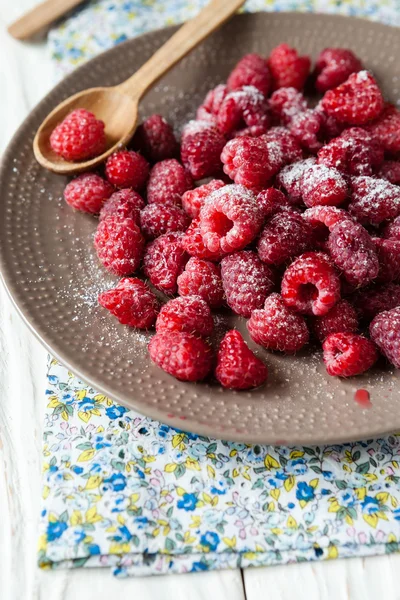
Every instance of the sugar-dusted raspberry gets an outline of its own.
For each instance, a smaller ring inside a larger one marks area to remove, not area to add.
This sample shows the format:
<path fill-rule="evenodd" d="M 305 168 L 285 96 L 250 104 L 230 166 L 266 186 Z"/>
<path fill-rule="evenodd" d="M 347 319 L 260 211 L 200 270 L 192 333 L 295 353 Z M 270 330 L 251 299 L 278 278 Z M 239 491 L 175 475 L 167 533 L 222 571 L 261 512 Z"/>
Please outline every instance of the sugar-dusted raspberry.
<path fill-rule="evenodd" d="M 241 250 L 255 238 L 261 229 L 264 219 L 262 210 L 258 203 L 255 195 L 248 189 L 241 185 L 227 185 L 211 194 L 201 209 L 199 225 L 205 246 L 212 252 L 217 252 L 221 251 L 226 254 L 237 250 Z"/>
<path fill-rule="evenodd" d="M 113 193 L 104 204 L 100 211 L 99 218 L 101 220 L 109 216 L 114 216 L 122 218 L 132 218 L 138 226 L 140 222 L 140 211 L 145 207 L 145 203 L 142 197 L 138 193 L 131 189 L 127 188 Z"/>
<path fill-rule="evenodd" d="M 171 125 L 161 115 L 155 114 L 149 117 L 138 127 L 136 132 L 132 141 L 132 146 L 135 150 L 139 150 L 147 159 L 153 163 L 175 157 L 178 152 L 178 144 Z"/>
<path fill-rule="evenodd" d="M 136 278 L 122 278 L 116 287 L 105 291 L 100 294 L 98 298 L 99 304 L 110 311 L 122 324 L 142 329 L 148 329 L 155 323 L 159 309 L 159 302 L 157 298 L 144 281 Z"/>
<path fill-rule="evenodd" d="M 377 120 L 367 125 L 366 127 L 378 140 L 386 152 L 391 153 L 396 153 L 400 151 L 400 111 L 393 104 L 386 103 L 382 112 Z"/>
<path fill-rule="evenodd" d="M 95 246 L 99 260 L 108 271 L 117 275 L 124 276 L 132 274 L 139 268 L 144 251 L 145 242 L 139 228 L 132 218 L 123 218 L 116 216 L 109 216 L 100 221 L 97 228 L 94 239 Z"/>
<path fill-rule="evenodd" d="M 217 263 L 223 257 L 224 253 L 220 250 L 216 252 L 212 252 L 205 246 L 199 225 L 199 219 L 194 219 L 182 237 L 181 245 L 189 255 L 205 260 L 209 260 Z"/>
<path fill-rule="evenodd" d="M 218 352 L 215 374 L 217 379 L 224 388 L 243 390 L 258 387 L 266 381 L 268 376 L 268 370 L 264 363 L 249 349 L 242 336 L 237 330 L 230 330 L 226 334 L 221 342 Z"/>
<path fill-rule="evenodd" d="M 363 70 L 356 73 L 351 74 L 347 80 L 339 86 L 332 90 L 328 90 L 325 94 L 322 100 L 322 105 L 325 112 L 340 121 L 350 125 L 363 125 L 377 118 L 383 110 L 384 102 L 381 92 L 373 76 L 367 71 Z"/>
<path fill-rule="evenodd" d="M 157 333 L 151 340 L 148 347 L 151 360 L 162 369 L 177 379 L 183 381 L 198 381 L 203 379 L 210 373 L 212 366 L 212 351 L 209 345 L 201 338 L 189 333 L 183 332 L 167 332 Z"/>
<path fill-rule="evenodd" d="M 257 343 L 268 349 L 292 354 L 301 349 L 309 340 L 309 333 L 305 319 L 300 315 L 296 314 L 292 309 L 287 306 L 279 294 L 273 293 L 265 300 L 264 309 L 254 310 L 247 324 L 247 327 L 251 337 Z"/>
<path fill-rule="evenodd" d="M 372 238 L 374 243 L 379 262 L 379 272 L 375 282 L 388 283 L 400 280 L 400 240 L 376 238 Z"/>
<path fill-rule="evenodd" d="M 190 217 L 195 218 L 199 217 L 200 210 L 208 196 L 214 191 L 224 186 L 226 184 L 221 180 L 213 180 L 208 183 L 202 185 L 192 190 L 189 190 L 184 193 L 182 197 L 182 204 L 183 208 Z"/>
<path fill-rule="evenodd" d="M 358 328 L 358 319 L 356 309 L 346 300 L 340 300 L 329 312 L 322 316 L 311 318 L 312 329 L 317 338 L 322 342 L 331 334 L 342 332 L 356 332 Z"/>
<path fill-rule="evenodd" d="M 268 131 L 268 126 L 262 125 L 257 125 L 243 128 L 233 132 L 231 135 L 232 138 L 241 137 L 253 137 L 257 138 L 264 134 Z"/>
<path fill-rule="evenodd" d="M 276 214 L 276 213 L 289 210 L 293 211 L 295 208 L 281 191 L 275 188 L 271 187 L 261 191 L 257 197 L 257 202 L 261 207 L 263 211 L 265 219 L 269 218 Z"/>
<path fill-rule="evenodd" d="M 220 156 L 226 141 L 224 136 L 215 125 L 207 121 L 199 121 L 191 120 L 184 128 L 182 133 L 181 148 L 181 159 L 183 164 L 194 180 L 197 180 L 214 175 L 220 171 L 222 166 Z"/>
<path fill-rule="evenodd" d="M 262 138 L 238 137 L 229 141 L 225 146 L 222 152 L 221 157 L 224 172 L 237 183 L 245 186 L 256 191 L 260 190 L 268 184 L 272 177 L 276 174 L 282 164 L 276 161 L 274 154 L 270 153 L 267 145 Z"/>
<path fill-rule="evenodd" d="M 122 150 L 114 153 L 106 160 L 105 171 L 107 179 L 115 186 L 121 188 L 132 188 L 139 192 L 144 186 L 148 177 L 149 171 L 149 165 L 145 158 L 136 152 L 126 150 Z"/>
<path fill-rule="evenodd" d="M 185 269 L 178 278 L 178 291 L 181 296 L 188 296 L 195 295 L 201 297 L 211 308 L 216 308 L 222 305 L 224 298 L 224 292 L 222 284 L 220 268 L 212 262 L 193 257 L 187 262 Z"/>
<path fill-rule="evenodd" d="M 168 159 L 155 164 L 151 169 L 147 187 L 147 200 L 149 204 L 157 203 L 158 204 L 174 204 L 180 206 L 182 195 L 188 190 L 193 188 L 193 181 L 191 176 L 181 164 L 175 159 Z"/>
<path fill-rule="evenodd" d="M 293 87 L 299 90 L 303 88 L 310 71 L 311 62 L 309 56 L 299 56 L 295 49 L 284 43 L 273 49 L 268 60 L 268 64 L 271 72 L 273 84 L 273 89 L 277 89 L 283 87 Z"/>
<path fill-rule="evenodd" d="M 161 309 L 156 322 L 156 329 L 157 333 L 174 331 L 190 333 L 206 337 L 210 336 L 214 328 L 214 321 L 209 306 L 203 299 L 198 296 L 188 296 L 175 298 L 167 302 Z"/>
<path fill-rule="evenodd" d="M 261 139 L 266 142 L 269 153 L 275 163 L 279 163 L 281 168 L 286 165 L 301 160 L 303 156 L 302 150 L 299 144 L 293 135 L 284 127 L 279 126 L 270 128 L 267 133 L 263 135 Z"/>
<path fill-rule="evenodd" d="M 344 220 L 351 219 L 347 211 L 333 206 L 323 206 L 315 206 L 306 210 L 303 214 L 303 218 L 310 223 L 313 229 L 313 238 L 318 247 L 325 247 L 327 241 L 331 230 L 336 223 Z"/>
<path fill-rule="evenodd" d="M 321 113 L 314 109 L 309 109 L 294 116 L 289 126 L 290 131 L 298 142 L 304 149 L 316 154 L 323 144 L 324 136 L 325 133 L 324 128 L 325 121 Z"/>
<path fill-rule="evenodd" d="M 258 244 L 258 254 L 262 261 L 270 265 L 281 265 L 285 263 L 290 259 L 313 247 L 313 237 L 312 228 L 308 222 L 303 219 L 302 215 L 292 211 L 282 211 L 273 216 L 266 224 L 261 234 Z"/>
<path fill-rule="evenodd" d="M 351 178 L 352 199 L 349 208 L 349 212 L 353 216 L 360 222 L 364 224 L 378 225 L 385 221 L 393 219 L 400 215 L 400 188 L 390 183 L 386 180 L 365 176 Z"/>
<path fill-rule="evenodd" d="M 354 294 L 351 299 L 360 317 L 367 321 L 371 321 L 375 316 L 384 311 L 388 311 L 396 307 L 400 306 L 400 285 L 393 283 L 388 284 L 374 285 L 366 289 L 361 290 Z"/>
<path fill-rule="evenodd" d="M 307 207 L 311 207 L 319 205 L 336 206 L 343 204 L 348 195 L 348 187 L 345 179 L 337 169 L 319 164 L 314 164 L 305 170 L 301 178 L 301 188 L 303 200 Z"/>
<path fill-rule="evenodd" d="M 340 300 L 340 281 L 333 265 L 329 258 L 325 253 L 310 252 L 302 255 L 298 258 L 286 269 L 282 281 L 282 296 L 286 304 L 301 313 L 319 316 L 325 315 Z"/>
<path fill-rule="evenodd" d="M 227 82 L 227 86 L 229 90 L 241 89 L 244 86 L 253 86 L 259 90 L 264 96 L 267 96 L 270 89 L 271 82 L 271 78 L 268 66 L 266 60 L 258 54 L 246 54 L 237 64 L 229 76 Z"/>
<path fill-rule="evenodd" d="M 346 124 L 340 122 L 332 116 L 327 114 L 324 110 L 321 101 L 315 106 L 315 110 L 319 113 L 323 120 L 323 131 L 325 140 L 329 140 L 337 137 L 343 132 L 346 127 Z"/>
<path fill-rule="evenodd" d="M 377 173 L 377 177 L 383 179 L 388 180 L 390 183 L 400 185 L 400 160 L 385 160 L 381 165 Z"/>
<path fill-rule="evenodd" d="M 331 333 L 323 343 L 323 358 L 328 374 L 332 376 L 347 377 L 358 375 L 365 372 L 374 365 L 378 358 L 378 352 L 373 342 L 360 335 L 349 332 Z"/>
<path fill-rule="evenodd" d="M 168 294 L 175 294 L 177 291 L 177 278 L 184 270 L 188 257 L 181 244 L 182 233 L 174 232 L 165 234 L 157 238 L 147 246 L 143 261 L 144 271 L 152 284 L 158 289 Z"/>
<path fill-rule="evenodd" d="M 223 84 L 219 84 L 213 89 L 208 92 L 206 96 L 202 105 L 197 109 L 196 118 L 198 120 L 207 120 L 214 123 L 217 123 L 217 117 L 220 107 L 228 92 L 227 86 Z"/>
<path fill-rule="evenodd" d="M 390 310 L 379 313 L 372 322 L 369 329 L 371 337 L 382 353 L 396 368 L 400 368 L 400 308 L 399 306 Z"/>
<path fill-rule="evenodd" d="M 217 122 L 219 128 L 223 134 L 229 134 L 244 127 L 261 126 L 268 128 L 270 120 L 267 101 L 264 95 L 254 86 L 245 86 L 239 90 L 234 90 L 228 93 L 224 99 L 218 111 Z"/>
<path fill-rule="evenodd" d="M 352 175 L 370 175 L 380 166 L 383 161 L 384 155 L 383 149 L 378 140 L 365 130 L 357 127 L 353 127 L 344 131 L 340 136 L 332 140 L 318 151 L 318 163 L 329 167 L 333 167 L 344 173 Z"/>
<path fill-rule="evenodd" d="M 140 225 L 143 235 L 148 239 L 153 239 L 161 235 L 172 232 L 185 231 L 189 226 L 191 219 L 183 209 L 175 205 L 149 204 L 140 212 Z"/>
<path fill-rule="evenodd" d="M 317 90 L 322 93 L 334 88 L 345 82 L 352 73 L 356 73 L 362 69 L 362 63 L 351 50 L 343 48 L 325 48 L 319 55 L 316 62 L 315 69 L 316 80 L 315 85 Z"/>
<path fill-rule="evenodd" d="M 400 216 L 399 216 L 394 219 L 394 220 L 390 222 L 384 227 L 383 232 L 382 231 L 384 239 L 389 239 L 400 240 Z"/>
<path fill-rule="evenodd" d="M 253 310 L 262 308 L 267 297 L 274 287 L 274 276 L 270 268 L 262 262 L 255 252 L 249 251 L 240 251 L 227 256 L 221 262 L 221 271 L 223 287 L 226 297 L 227 304 L 235 313 L 245 317 L 250 317 Z"/>
<path fill-rule="evenodd" d="M 85 173 L 77 177 L 68 183 L 64 190 L 64 199 L 69 205 L 78 210 L 92 214 L 98 214 L 104 204 L 114 191 L 114 187 L 108 182 L 96 174 L 92 173 Z"/>
<path fill-rule="evenodd" d="M 103 121 L 96 119 L 94 114 L 84 109 L 78 109 L 71 112 L 60 124 L 55 127 L 50 136 L 50 145 L 53 151 L 68 161 L 80 161 L 94 157 L 103 153 L 106 147 L 106 138 L 104 130 L 105 125 Z"/>
<path fill-rule="evenodd" d="M 277 177 L 277 184 L 282 187 L 286 193 L 290 202 L 295 205 L 302 205 L 302 198 L 301 181 L 303 173 L 309 168 L 316 163 L 315 157 L 311 157 L 304 160 L 299 160 L 284 167 L 279 173 Z"/>
<path fill-rule="evenodd" d="M 302 93 L 293 87 L 282 87 L 276 90 L 271 96 L 269 101 L 272 114 L 275 119 L 284 125 L 288 125 L 294 117 L 307 109 L 307 102 Z"/>

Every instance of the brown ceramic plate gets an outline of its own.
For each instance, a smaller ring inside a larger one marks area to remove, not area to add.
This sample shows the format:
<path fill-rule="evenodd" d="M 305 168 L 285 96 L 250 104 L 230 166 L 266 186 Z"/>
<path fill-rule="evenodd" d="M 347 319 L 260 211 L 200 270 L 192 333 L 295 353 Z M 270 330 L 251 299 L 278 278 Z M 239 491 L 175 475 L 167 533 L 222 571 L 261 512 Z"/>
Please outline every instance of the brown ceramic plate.
<path fill-rule="evenodd" d="M 130 408 L 175 426 L 209 436 L 249 442 L 286 444 L 349 441 L 400 429 L 400 396 L 399 375 L 382 364 L 363 376 L 346 380 L 330 378 L 326 373 L 319 353 L 308 351 L 291 358 L 258 351 L 268 363 L 270 374 L 268 385 L 249 393 L 226 391 L 216 385 L 180 383 L 150 363 L 146 351 L 149 336 L 118 324 L 116 320 L 97 305 L 97 294 L 114 280 L 96 261 L 92 240 L 97 220 L 69 209 L 61 198 L 66 179 L 40 169 L 33 156 L 32 141 L 37 127 L 49 111 L 64 98 L 86 87 L 117 84 L 137 69 L 176 29 L 169 28 L 134 39 L 106 52 L 77 70 L 57 86 L 33 111 L 15 135 L 4 157 L 1 170 L 0 235 L 0 263 L 5 284 L 16 306 L 34 333 L 58 359 L 95 388 Z M 142 106 L 142 114 L 161 113 L 178 128 L 194 114 L 194 110 L 209 89 L 225 79 L 231 68 L 243 54 L 256 51 L 266 56 L 277 43 L 287 42 L 313 57 L 325 46 L 343 46 L 353 49 L 380 80 L 387 98 L 396 102 L 400 97 L 400 30 L 361 20 L 333 16 L 261 13 L 237 16 L 178 65 L 147 95 Z M 372 406 L 366 409 L 355 402 L 354 395 L 359 387 L 370 391 Z M 243 318 L 218 316 L 220 333 L 228 321 L 247 335 Z"/>

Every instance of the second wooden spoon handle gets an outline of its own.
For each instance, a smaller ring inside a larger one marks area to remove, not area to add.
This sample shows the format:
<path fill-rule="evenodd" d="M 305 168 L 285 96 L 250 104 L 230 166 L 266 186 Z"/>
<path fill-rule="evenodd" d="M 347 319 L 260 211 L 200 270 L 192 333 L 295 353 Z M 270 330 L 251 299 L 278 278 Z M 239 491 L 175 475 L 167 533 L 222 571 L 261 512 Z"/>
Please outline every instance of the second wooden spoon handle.
<path fill-rule="evenodd" d="M 148 88 L 203 40 L 224 23 L 246 0 L 212 0 L 197 16 L 187 22 L 132 76 L 117 87 L 124 93 L 138 99 L 143 95 Z"/>
<path fill-rule="evenodd" d="M 46 0 L 33 8 L 14 22 L 8 28 L 8 32 L 14 37 L 21 40 L 29 38 L 65 14 L 70 10 L 80 4 L 84 0 Z"/>

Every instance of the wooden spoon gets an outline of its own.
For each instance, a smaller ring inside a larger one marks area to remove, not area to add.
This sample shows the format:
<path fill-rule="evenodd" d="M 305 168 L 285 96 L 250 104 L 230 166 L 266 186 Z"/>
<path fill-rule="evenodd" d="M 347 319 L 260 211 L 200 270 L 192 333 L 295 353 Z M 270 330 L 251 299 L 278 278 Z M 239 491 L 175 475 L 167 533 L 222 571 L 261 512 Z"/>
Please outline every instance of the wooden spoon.
<path fill-rule="evenodd" d="M 79 92 L 57 106 L 43 122 L 38 130 L 33 143 L 33 148 L 36 159 L 44 167 L 56 173 L 70 175 L 94 168 L 120 147 L 125 146 L 132 137 L 136 129 L 139 101 L 148 89 L 154 83 L 183 57 L 227 20 L 243 4 L 245 0 L 212 0 L 197 16 L 183 25 L 137 72 L 124 82 L 114 87 L 98 87 Z M 107 140 L 107 150 L 101 155 L 83 162 L 67 162 L 50 148 L 50 133 L 73 109 L 84 108 L 94 113 L 97 118 L 104 121 Z"/>

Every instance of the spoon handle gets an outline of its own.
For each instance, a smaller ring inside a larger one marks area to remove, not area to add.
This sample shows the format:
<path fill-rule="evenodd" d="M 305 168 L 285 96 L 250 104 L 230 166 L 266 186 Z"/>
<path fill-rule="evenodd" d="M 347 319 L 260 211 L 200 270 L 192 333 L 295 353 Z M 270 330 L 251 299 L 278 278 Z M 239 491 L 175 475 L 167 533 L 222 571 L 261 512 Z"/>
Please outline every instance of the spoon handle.
<path fill-rule="evenodd" d="M 212 0 L 197 16 L 187 22 L 161 47 L 153 55 L 137 72 L 124 82 L 117 86 L 119 90 L 135 99 L 139 99 L 147 90 L 154 83 L 203 40 L 224 23 L 246 0 Z"/>
<path fill-rule="evenodd" d="M 33 8 L 18 19 L 8 27 L 8 31 L 15 39 L 23 40 L 29 38 L 62 16 L 70 10 L 80 4 L 84 0 L 46 0 Z"/>

